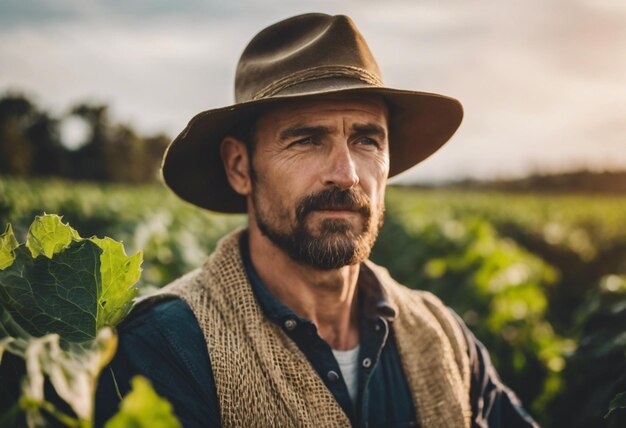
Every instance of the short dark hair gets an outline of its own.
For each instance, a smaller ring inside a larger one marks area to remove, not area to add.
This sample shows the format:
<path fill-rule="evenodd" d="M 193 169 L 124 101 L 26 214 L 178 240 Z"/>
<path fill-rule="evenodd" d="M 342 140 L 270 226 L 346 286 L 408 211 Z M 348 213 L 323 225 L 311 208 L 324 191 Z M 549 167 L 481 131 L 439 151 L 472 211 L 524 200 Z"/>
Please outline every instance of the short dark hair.
<path fill-rule="evenodd" d="M 257 140 L 257 132 L 258 114 L 252 113 L 247 115 L 234 126 L 233 127 L 228 134 L 244 143 L 247 147 L 250 158 L 253 156 Z"/>

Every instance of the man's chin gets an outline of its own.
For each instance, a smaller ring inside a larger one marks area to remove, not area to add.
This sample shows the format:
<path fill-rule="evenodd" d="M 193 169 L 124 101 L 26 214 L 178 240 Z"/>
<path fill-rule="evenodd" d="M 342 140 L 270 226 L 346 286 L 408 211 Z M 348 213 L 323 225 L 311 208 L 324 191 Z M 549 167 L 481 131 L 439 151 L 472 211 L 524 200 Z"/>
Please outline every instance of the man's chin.
<path fill-rule="evenodd" d="M 368 241 L 362 236 L 355 236 L 350 230 L 346 231 L 324 229 L 318 233 L 313 233 L 307 228 L 293 231 L 290 235 L 274 234 L 266 235 L 275 245 L 283 250 L 294 261 L 305 264 L 320 270 L 329 270 L 338 269 L 348 265 L 354 265 L 364 260 L 369 254 L 370 247 L 363 241 Z"/>

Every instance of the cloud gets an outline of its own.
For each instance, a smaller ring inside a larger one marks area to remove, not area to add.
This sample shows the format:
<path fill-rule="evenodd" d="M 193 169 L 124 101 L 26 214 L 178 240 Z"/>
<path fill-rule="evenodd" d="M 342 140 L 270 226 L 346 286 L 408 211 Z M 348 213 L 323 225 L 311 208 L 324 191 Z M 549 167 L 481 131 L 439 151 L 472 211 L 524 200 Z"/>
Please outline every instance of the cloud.
<path fill-rule="evenodd" d="M 81 20 L 93 10 L 96 5 L 93 1 L 69 0 L 58 1 L 52 0 L 4 0 L 0 5 L 0 31 L 6 31 L 18 27 L 25 26 L 30 27 L 41 24 L 53 22 L 58 23 L 64 23 Z"/>

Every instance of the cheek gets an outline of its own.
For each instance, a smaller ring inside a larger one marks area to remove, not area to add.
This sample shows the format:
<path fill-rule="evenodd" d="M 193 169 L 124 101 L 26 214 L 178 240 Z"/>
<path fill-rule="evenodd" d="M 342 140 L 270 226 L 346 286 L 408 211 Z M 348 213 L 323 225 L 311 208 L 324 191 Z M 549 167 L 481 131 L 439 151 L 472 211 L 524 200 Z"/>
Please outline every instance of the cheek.
<path fill-rule="evenodd" d="M 373 159 L 366 159 L 360 162 L 358 173 L 360 181 L 368 186 L 375 193 L 380 193 L 384 194 L 384 191 L 388 177 L 389 171 L 389 162 L 387 157 L 383 156 L 380 156 Z"/>
<path fill-rule="evenodd" d="M 373 210 L 375 210 L 375 216 L 378 217 L 382 216 L 383 213 L 385 208 L 385 200 L 384 202 L 385 194 L 385 188 L 383 187 L 378 189 L 376 193 L 373 197 L 372 202 Z"/>
<path fill-rule="evenodd" d="M 359 167 L 364 173 L 374 177 L 378 180 L 384 180 L 388 177 L 390 166 L 389 156 L 385 149 L 385 151 L 379 151 L 373 152 L 369 151 L 363 152 L 355 152 L 353 159 L 358 163 Z"/>
<path fill-rule="evenodd" d="M 379 166 L 377 180 L 378 200 L 381 205 L 381 207 L 384 206 L 384 202 L 385 192 L 389 174 L 389 160 L 388 156 L 384 156 L 378 163 Z"/>
<path fill-rule="evenodd" d="M 279 173 L 271 174 L 256 170 L 256 179 L 253 185 L 253 190 L 258 208 L 265 216 L 270 216 L 283 221 L 287 221 L 292 222 L 295 218 L 295 206 L 297 199 L 293 191 L 295 186 L 291 179 L 287 179 Z"/>
<path fill-rule="evenodd" d="M 267 186 L 275 193 L 281 197 L 285 204 L 294 204 L 302 198 L 310 194 L 314 189 L 315 185 L 319 180 L 319 172 L 323 169 L 323 165 L 310 158 L 305 162 L 296 162 L 291 159 L 285 159 L 284 157 L 271 163 L 271 169 L 266 169 L 266 176 Z"/>
<path fill-rule="evenodd" d="M 386 181 L 388 179 L 390 167 L 390 162 L 388 153 L 383 154 L 385 155 L 380 156 L 380 157 L 377 162 L 379 167 L 380 173 L 382 175 L 382 179 Z"/>

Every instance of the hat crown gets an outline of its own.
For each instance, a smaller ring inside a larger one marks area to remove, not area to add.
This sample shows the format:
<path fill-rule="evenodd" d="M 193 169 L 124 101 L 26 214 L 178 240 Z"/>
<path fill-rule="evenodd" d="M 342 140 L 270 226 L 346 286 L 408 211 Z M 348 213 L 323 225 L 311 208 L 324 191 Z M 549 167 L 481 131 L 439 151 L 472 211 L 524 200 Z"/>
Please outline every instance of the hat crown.
<path fill-rule="evenodd" d="M 259 32 L 248 44 L 241 56 L 237 67 L 235 81 L 235 99 L 237 103 L 260 99 L 278 94 L 288 93 L 290 88 L 298 85 L 301 94 L 303 84 L 330 79 L 353 80 L 356 85 L 382 86 L 380 70 L 365 40 L 351 19 L 344 15 L 333 16 L 315 13 L 296 16 L 277 23 Z"/>

